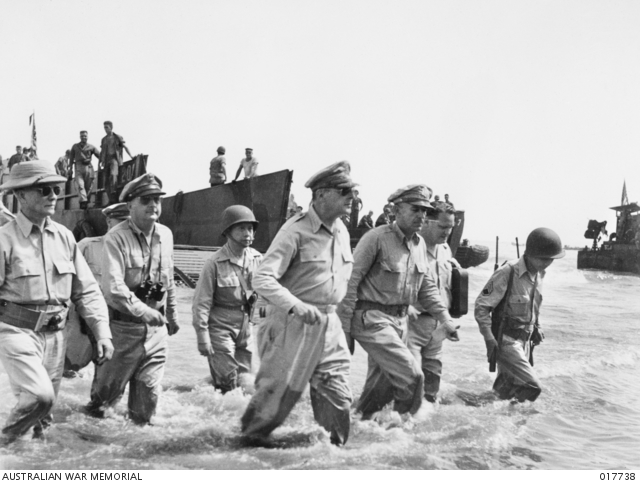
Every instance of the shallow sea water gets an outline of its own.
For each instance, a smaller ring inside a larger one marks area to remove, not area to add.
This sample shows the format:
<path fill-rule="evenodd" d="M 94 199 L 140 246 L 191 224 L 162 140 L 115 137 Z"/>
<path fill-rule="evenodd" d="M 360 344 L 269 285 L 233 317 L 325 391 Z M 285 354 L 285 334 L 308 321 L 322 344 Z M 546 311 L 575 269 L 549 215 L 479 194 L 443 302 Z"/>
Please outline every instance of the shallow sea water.
<path fill-rule="evenodd" d="M 142 428 L 132 425 L 125 418 L 126 394 L 121 403 L 103 420 L 92 419 L 79 411 L 88 400 L 92 369 L 86 370 L 82 378 L 64 380 L 54 412 L 55 422 L 44 443 L 26 438 L 0 450 L 0 469 L 619 469 L 640 468 L 640 277 L 576 269 L 576 251 L 567 251 L 567 257 L 554 263 L 547 273 L 541 319 L 547 340 L 535 350 L 536 369 L 545 389 L 537 402 L 514 405 L 502 401 L 469 407 L 458 395 L 460 391 L 477 396 L 487 393 L 495 375 L 488 373 L 484 344 L 473 317 L 473 301 L 494 269 L 492 260 L 470 271 L 470 313 L 460 320 L 460 343 L 446 342 L 441 395 L 443 402 L 435 405 L 425 402 L 417 415 L 401 421 L 390 410 L 383 410 L 376 421 L 361 422 L 354 413 L 349 443 L 341 450 L 330 445 L 327 433 L 314 422 L 307 392 L 284 424 L 274 432 L 268 447 L 245 447 L 239 436 L 240 418 L 250 398 L 239 389 L 224 396 L 212 389 L 205 359 L 198 354 L 190 314 L 192 289 L 178 288 L 181 331 L 170 339 L 170 354 L 163 382 L 163 391 L 153 426 Z M 351 379 L 354 396 L 360 395 L 366 372 L 366 353 L 358 346 L 353 359 Z M 15 402 L 4 369 L 0 368 L 0 421 L 4 421 Z M 515 247 L 503 246 L 500 253 L 515 257 Z"/>

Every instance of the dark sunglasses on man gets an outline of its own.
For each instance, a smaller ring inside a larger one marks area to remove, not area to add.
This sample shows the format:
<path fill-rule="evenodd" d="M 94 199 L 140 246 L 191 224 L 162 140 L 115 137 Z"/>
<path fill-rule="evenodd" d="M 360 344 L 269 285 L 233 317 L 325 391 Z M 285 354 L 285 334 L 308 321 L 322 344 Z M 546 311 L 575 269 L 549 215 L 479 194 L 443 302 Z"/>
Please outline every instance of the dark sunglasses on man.
<path fill-rule="evenodd" d="M 155 196 L 140 196 L 140 201 L 142 205 L 147 205 L 153 200 L 157 206 L 161 203 L 162 197 L 157 195 Z"/>
<path fill-rule="evenodd" d="M 46 197 L 47 197 L 53 192 L 56 196 L 60 195 L 61 191 L 61 187 L 57 185 L 49 186 L 51 185 L 43 185 L 45 186 L 41 186 L 31 187 L 33 190 L 39 192 L 41 196 Z"/>

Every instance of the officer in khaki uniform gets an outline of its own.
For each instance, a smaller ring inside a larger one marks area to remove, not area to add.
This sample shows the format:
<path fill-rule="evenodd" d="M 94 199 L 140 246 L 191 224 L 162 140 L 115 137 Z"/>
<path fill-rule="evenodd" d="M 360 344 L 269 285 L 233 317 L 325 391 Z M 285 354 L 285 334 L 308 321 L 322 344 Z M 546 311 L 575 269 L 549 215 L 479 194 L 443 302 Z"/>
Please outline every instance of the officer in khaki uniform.
<path fill-rule="evenodd" d="M 2 431 L 8 441 L 26 433 L 34 426 L 34 436 L 41 436 L 52 420 L 50 412 L 57 395 L 62 375 L 65 353 L 65 325 L 69 302 L 73 302 L 96 336 L 99 363 L 111 358 L 113 350 L 108 322 L 107 308 L 98 286 L 70 231 L 50 218 L 54 213 L 61 183 L 66 179 L 56 174 L 53 165 L 40 159 L 14 166 L 7 180 L 0 188 L 13 191 L 19 202 L 20 210 L 16 218 L 0 229 L 0 358 L 8 375 L 12 389 L 18 400 Z"/>
<path fill-rule="evenodd" d="M 253 274 L 262 260 L 262 255 L 251 246 L 258 223 L 252 211 L 247 207 L 240 205 L 233 205 L 224 210 L 222 217 L 223 232 L 228 242 L 205 263 L 197 284 L 193 301 L 193 324 L 196 331 L 199 352 L 208 359 L 214 386 L 225 393 L 239 386 L 239 375 L 251 372 L 251 332 L 250 321 L 257 296 L 252 289 Z"/>
<path fill-rule="evenodd" d="M 309 212 L 296 214 L 286 222 L 275 237 L 254 277 L 254 289 L 268 301 L 258 343 L 261 365 L 256 378 L 256 390 L 242 419 L 242 432 L 250 436 L 266 436 L 283 422 L 309 383 L 314 417 L 331 435 L 331 443 L 342 446 L 349 436 L 351 394 L 348 382 L 350 361 L 346 340 L 336 313 L 337 304 L 344 298 L 353 262 L 348 231 L 339 217 L 351 211 L 352 189 L 356 184 L 351 180 L 349 162 L 343 161 L 323 169 L 308 180 L 305 186 L 313 191 Z"/>
<path fill-rule="evenodd" d="M 455 224 L 455 210 L 452 205 L 442 202 L 430 202 L 434 207 L 427 212 L 427 224 L 420 233 L 425 241 L 427 260 L 430 272 L 437 286 L 444 304 L 447 308 L 451 307 L 452 296 L 451 292 L 452 270 L 453 264 L 457 264 L 447 243 L 448 238 Z M 417 362 L 421 365 L 424 377 L 424 396 L 427 401 L 434 403 L 438 394 L 442 372 L 443 342 L 446 337 L 445 328 L 428 312 L 418 307 L 419 316 L 415 317 L 410 317 L 408 323 L 408 340 L 407 345 Z"/>
<path fill-rule="evenodd" d="M 501 399 L 515 399 L 521 402 L 526 400 L 535 401 L 541 392 L 541 385 L 533 368 L 531 356 L 532 345 L 540 344 L 544 338 L 538 319 L 542 297 L 542 286 L 546 270 L 556 259 L 564 257 L 565 253 L 560 238 L 553 230 L 546 228 L 537 228 L 531 232 L 527 238 L 525 252 L 518 261 L 508 263 L 496 270 L 477 298 L 475 304 L 475 317 L 485 341 L 488 360 L 496 351 L 498 373 L 493 388 Z M 497 334 L 492 333 L 492 318 L 502 322 L 501 327 Z"/>
<path fill-rule="evenodd" d="M 352 351 L 355 338 L 369 355 L 368 375 L 357 408 L 363 415 L 363 419 L 369 419 L 389 402 L 394 401 L 394 410 L 401 414 L 417 412 L 421 404 L 424 380 L 420 366 L 407 348 L 407 316 L 408 306 L 417 302 L 447 328 L 448 338 L 454 338 L 456 328 L 442 300 L 429 268 L 424 240 L 418 233 L 422 228 L 432 191 L 425 185 L 415 184 L 396 190 L 388 199 L 394 206 L 395 222 L 372 229 L 361 238 L 354 252 L 355 262 L 347 293 L 340 306 L 339 315 Z"/>
<path fill-rule="evenodd" d="M 90 414 L 101 418 L 105 407 L 116 405 L 129 383 L 128 415 L 135 423 L 147 424 L 155 413 L 167 354 L 167 335 L 175 334 L 179 328 L 177 321 L 177 308 L 173 270 L 173 237 L 170 230 L 157 222 L 161 212 L 162 182 L 152 174 L 148 173 L 128 182 L 120 196 L 120 201 L 126 201 L 130 212 L 130 219 L 117 225 L 105 235 L 102 271 L 102 289 L 109 308 L 111 328 L 116 349 L 112 361 L 97 368 L 91 391 L 91 400 L 87 408 Z"/>
<path fill-rule="evenodd" d="M 65 330 L 67 334 L 67 342 L 64 377 L 71 378 L 78 376 L 78 372 L 89 364 L 95 355 L 95 338 L 92 332 L 87 328 L 86 323 L 78 314 L 73 305 L 70 306 L 69 317 Z M 95 237 L 86 237 L 78 242 L 78 248 L 83 255 L 92 273 L 99 285 L 101 284 L 104 235 Z M 129 210 L 125 202 L 111 205 L 101 210 L 107 221 L 107 231 L 129 217 Z"/>

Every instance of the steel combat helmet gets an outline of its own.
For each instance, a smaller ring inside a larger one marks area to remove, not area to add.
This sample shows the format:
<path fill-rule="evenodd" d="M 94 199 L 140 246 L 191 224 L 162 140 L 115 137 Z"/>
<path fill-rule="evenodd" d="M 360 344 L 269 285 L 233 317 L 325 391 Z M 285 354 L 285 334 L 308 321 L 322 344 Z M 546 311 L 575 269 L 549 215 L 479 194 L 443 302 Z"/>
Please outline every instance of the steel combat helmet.
<path fill-rule="evenodd" d="M 247 222 L 252 223 L 255 231 L 259 223 L 256 219 L 251 209 L 242 205 L 233 205 L 228 207 L 223 211 L 222 218 L 222 228 L 223 226 L 222 235 L 226 234 L 229 229 L 235 224 Z"/>
<path fill-rule="evenodd" d="M 533 257 L 558 259 L 564 257 L 565 253 L 560 238 L 556 232 L 548 228 L 541 227 L 534 230 L 528 236 L 526 243 L 525 255 Z"/>

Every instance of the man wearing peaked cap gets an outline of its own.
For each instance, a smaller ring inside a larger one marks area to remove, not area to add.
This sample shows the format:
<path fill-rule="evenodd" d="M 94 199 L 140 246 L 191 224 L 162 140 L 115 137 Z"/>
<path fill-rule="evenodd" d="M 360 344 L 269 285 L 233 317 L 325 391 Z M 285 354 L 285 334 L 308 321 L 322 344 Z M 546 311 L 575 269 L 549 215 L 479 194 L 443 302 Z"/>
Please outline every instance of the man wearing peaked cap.
<path fill-rule="evenodd" d="M 399 413 L 416 413 L 421 404 L 424 378 L 420 367 L 406 346 L 407 338 L 408 306 L 417 302 L 439 321 L 446 325 L 449 334 L 453 335 L 456 329 L 442 300 L 427 263 L 425 242 L 418 233 L 422 227 L 432 191 L 426 185 L 418 184 L 404 187 L 394 192 L 387 200 L 394 204 L 395 221 L 389 225 L 379 226 L 367 232 L 360 240 L 354 252 L 355 261 L 347 292 L 338 311 L 352 353 L 355 338 L 369 354 L 369 365 L 367 377 L 357 408 L 363 415 L 363 419 L 369 419 L 389 402 L 394 401 L 394 409 Z"/>
<path fill-rule="evenodd" d="M 237 171 L 233 183 L 237 180 L 242 170 L 244 169 L 245 179 L 254 177 L 258 176 L 257 167 L 258 169 L 258 161 L 253 155 L 253 148 L 245 148 L 245 158 L 241 159 L 240 165 Z"/>
<path fill-rule="evenodd" d="M 270 303 L 266 308 L 266 316 L 258 335 L 258 348 L 261 364 L 256 380 L 256 390 L 242 419 L 242 432 L 249 436 L 265 437 L 283 422 L 309 383 L 311 399 L 315 419 L 331 434 L 331 443 L 342 446 L 348 440 L 350 425 L 349 408 L 352 399 L 348 381 L 350 361 L 346 340 L 336 313 L 336 306 L 344 296 L 353 263 L 348 232 L 340 217 L 350 212 L 354 183 L 351 179 L 349 162 L 343 161 L 322 170 L 309 179 L 305 185 L 312 190 L 312 201 L 308 212 L 296 214 L 285 223 L 276 236 L 254 276 L 253 288 Z"/>
<path fill-rule="evenodd" d="M 128 202 L 137 197 L 156 195 L 163 195 L 167 194 L 162 189 L 162 182 L 158 177 L 151 173 L 147 173 L 140 176 L 126 184 L 121 193 L 119 198 L 120 202 Z"/>
<path fill-rule="evenodd" d="M 130 418 L 137 424 L 148 424 L 155 413 L 167 354 L 167 336 L 178 332 L 177 307 L 173 274 L 173 236 L 170 229 L 158 222 L 161 212 L 162 183 L 155 175 L 148 173 L 128 182 L 120 196 L 130 210 L 130 218 L 111 229 L 104 237 L 101 286 L 109 308 L 111 326 L 116 348 L 112 361 L 97 367 L 91 391 L 91 400 L 87 408 L 91 415 L 103 417 L 105 407 L 114 406 L 120 399 L 128 383 L 129 387 L 128 409 Z"/>
<path fill-rule="evenodd" d="M 76 377 L 77 373 L 91 362 L 95 348 L 96 341 L 93 333 L 87 329 L 86 322 L 77 313 L 75 306 L 71 305 L 66 330 L 68 337 L 63 377 Z M 83 255 L 92 273 L 99 285 L 101 284 L 104 241 L 104 235 L 95 237 L 85 237 L 78 242 L 78 249 Z M 106 219 L 108 231 L 129 217 L 129 210 L 126 203 L 117 203 L 104 208 L 102 212 Z"/>
<path fill-rule="evenodd" d="M 41 438 L 52 420 L 50 412 L 56 398 L 62 377 L 66 343 L 65 326 L 69 302 L 73 302 L 96 336 L 99 363 L 109 359 L 113 351 L 106 306 L 98 286 L 81 254 L 72 233 L 63 226 L 51 220 L 60 190 L 59 185 L 67 180 L 56 173 L 52 164 L 42 160 L 14 165 L 7 181 L 0 188 L 13 191 L 21 207 L 15 219 L 0 229 L 0 359 L 5 367 L 17 403 L 11 412 L 2 431 L 6 440 L 13 440 L 34 427 L 34 436 Z"/>

